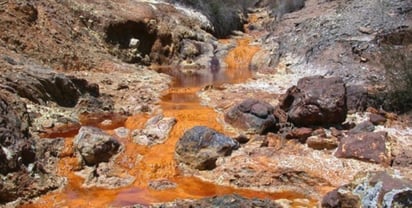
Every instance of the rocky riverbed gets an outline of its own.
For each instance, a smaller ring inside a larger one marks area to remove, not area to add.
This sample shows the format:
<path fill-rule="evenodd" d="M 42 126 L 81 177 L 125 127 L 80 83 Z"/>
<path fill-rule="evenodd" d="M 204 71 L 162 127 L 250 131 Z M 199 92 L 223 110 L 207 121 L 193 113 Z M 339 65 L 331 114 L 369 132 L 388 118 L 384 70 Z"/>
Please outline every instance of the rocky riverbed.
<path fill-rule="evenodd" d="M 412 132 L 410 111 L 412 100 L 410 72 L 412 65 L 412 2 L 401 0 L 313 0 L 199 1 L 145 1 L 141 0 L 103 1 L 65 0 L 61 1 L 4 0 L 0 2 L 0 207 L 211 207 L 412 207 Z"/>

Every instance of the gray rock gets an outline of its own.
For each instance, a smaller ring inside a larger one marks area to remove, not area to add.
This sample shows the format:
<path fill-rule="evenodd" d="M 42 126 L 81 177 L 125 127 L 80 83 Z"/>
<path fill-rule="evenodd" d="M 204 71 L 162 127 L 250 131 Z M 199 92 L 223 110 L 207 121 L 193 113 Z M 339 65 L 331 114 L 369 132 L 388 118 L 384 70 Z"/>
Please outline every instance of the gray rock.
<path fill-rule="evenodd" d="M 121 144 L 118 140 L 102 131 L 103 130 L 93 127 L 82 127 L 79 131 L 78 135 L 75 138 L 74 142 L 75 150 L 87 166 L 91 166 L 96 165 L 102 162 L 108 162 L 112 156 L 118 153 L 121 149 Z"/>
<path fill-rule="evenodd" d="M 243 130 L 247 132 L 253 133 L 264 134 L 268 132 L 275 132 L 277 129 L 276 125 L 277 121 L 274 115 L 274 107 L 267 102 L 261 101 L 254 99 L 247 99 L 230 109 L 225 115 L 225 121 L 235 127 Z"/>
<path fill-rule="evenodd" d="M 136 143 L 143 145 L 149 145 L 160 144 L 164 142 L 167 138 L 169 134 L 173 127 L 176 123 L 177 122 L 175 118 L 167 117 L 162 116 L 164 115 L 158 115 L 153 117 L 147 121 L 144 129 L 142 130 L 137 130 L 133 132 L 133 138 Z"/>
<path fill-rule="evenodd" d="M 365 132 L 373 132 L 375 129 L 375 127 L 373 123 L 369 121 L 365 121 L 363 122 L 362 122 L 358 124 L 352 129 L 348 132 L 351 134 L 355 134 Z"/>
<path fill-rule="evenodd" d="M 373 123 L 375 125 L 381 125 L 386 124 L 384 123 L 388 120 L 383 116 L 378 114 L 372 114 L 370 115 L 369 116 L 369 121 Z"/>
<path fill-rule="evenodd" d="M 204 126 L 197 126 L 185 132 L 176 145 L 175 158 L 179 163 L 183 163 L 187 165 L 192 168 L 200 170 L 210 170 L 216 168 L 216 160 L 220 157 L 227 156 L 231 154 L 232 150 L 238 148 L 239 145 L 238 142 L 224 135 L 219 133 L 214 130 Z"/>
<path fill-rule="evenodd" d="M 150 181 L 148 185 L 151 189 L 159 191 L 169 189 L 173 189 L 177 187 L 177 184 L 173 182 L 166 179 L 160 179 L 156 180 Z"/>

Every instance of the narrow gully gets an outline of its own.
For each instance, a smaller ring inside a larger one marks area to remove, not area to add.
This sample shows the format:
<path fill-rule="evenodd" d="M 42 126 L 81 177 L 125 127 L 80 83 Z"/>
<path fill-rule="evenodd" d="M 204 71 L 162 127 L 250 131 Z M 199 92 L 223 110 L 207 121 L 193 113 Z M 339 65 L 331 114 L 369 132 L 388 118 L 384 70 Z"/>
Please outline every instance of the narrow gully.
<path fill-rule="evenodd" d="M 210 74 L 206 77 L 185 74 L 171 68 L 163 68 L 160 72 L 164 72 L 174 77 L 174 81 L 172 86 L 163 97 L 160 104 L 165 117 L 174 117 L 178 120 L 165 143 L 148 147 L 134 143 L 131 138 L 121 140 L 125 147 L 124 151 L 115 160 L 117 175 L 121 176 L 130 175 L 136 178 L 135 182 L 130 186 L 118 189 L 82 188 L 83 179 L 74 173 L 78 163 L 73 153 L 73 137 L 67 137 L 64 152 L 59 162 L 59 174 L 68 178 L 68 183 L 63 190 L 46 195 L 34 203 L 23 207 L 60 207 L 64 206 L 71 207 L 118 207 L 139 204 L 147 205 L 153 203 L 169 202 L 178 199 L 197 199 L 206 197 L 236 193 L 248 198 L 288 199 L 305 198 L 297 193 L 270 193 L 226 187 L 203 181 L 195 177 L 189 176 L 183 176 L 177 168 L 174 159 L 174 151 L 176 143 L 186 130 L 198 125 L 203 125 L 225 133 L 220 123 L 216 121 L 217 113 L 212 109 L 201 105 L 196 93 L 206 84 L 238 83 L 246 81 L 252 74 L 248 67 L 250 60 L 260 47 L 249 45 L 250 38 L 246 37 L 237 40 L 237 47 L 230 51 L 225 60 L 228 66 L 224 73 Z M 131 130 L 143 128 L 144 123 L 151 116 L 142 114 L 128 117 L 123 126 Z M 177 184 L 176 188 L 159 191 L 147 187 L 150 180 L 166 179 Z M 105 130 L 112 135 L 114 130 Z"/>

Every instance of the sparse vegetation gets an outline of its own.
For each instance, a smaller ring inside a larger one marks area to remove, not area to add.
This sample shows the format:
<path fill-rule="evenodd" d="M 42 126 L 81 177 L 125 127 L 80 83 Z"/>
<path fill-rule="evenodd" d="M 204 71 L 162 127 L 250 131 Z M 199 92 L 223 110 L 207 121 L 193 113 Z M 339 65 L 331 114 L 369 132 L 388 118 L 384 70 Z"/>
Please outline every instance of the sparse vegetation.
<path fill-rule="evenodd" d="M 211 31 L 215 36 L 220 38 L 229 36 L 234 30 L 243 30 L 243 24 L 245 23 L 246 9 L 252 5 L 256 2 L 252 0 L 171 0 L 171 2 L 176 2 L 183 5 L 193 8 L 200 11 L 209 18 L 213 25 L 215 31 Z"/>

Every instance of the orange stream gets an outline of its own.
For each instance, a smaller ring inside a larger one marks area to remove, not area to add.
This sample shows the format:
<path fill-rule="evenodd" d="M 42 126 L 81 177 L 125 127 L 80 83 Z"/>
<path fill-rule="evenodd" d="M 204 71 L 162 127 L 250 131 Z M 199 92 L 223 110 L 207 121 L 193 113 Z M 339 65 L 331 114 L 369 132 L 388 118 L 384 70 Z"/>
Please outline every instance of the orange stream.
<path fill-rule="evenodd" d="M 177 123 L 172 130 L 167 141 L 163 144 L 146 147 L 133 143 L 130 138 L 121 140 L 125 146 L 125 150 L 116 159 L 116 174 L 122 176 L 128 174 L 137 178 L 131 186 L 119 189 L 87 188 L 82 188 L 83 179 L 73 173 L 78 167 L 78 163 L 73 154 L 73 137 L 67 137 L 65 148 L 61 156 L 58 173 L 68 178 L 68 183 L 63 190 L 48 194 L 32 204 L 21 206 L 24 207 L 91 207 L 124 206 L 138 203 L 143 204 L 172 201 L 176 199 L 194 199 L 225 194 L 236 193 L 249 198 L 268 198 L 273 199 L 286 198 L 291 199 L 303 197 L 292 193 L 268 193 L 237 189 L 225 187 L 202 181 L 194 177 L 182 176 L 177 168 L 173 157 L 176 142 L 186 130 L 198 125 L 204 125 L 224 133 L 221 125 L 216 120 L 217 114 L 213 109 L 200 105 L 196 92 L 200 90 L 203 84 L 214 84 L 202 82 L 196 79 L 188 84 L 183 82 L 191 77 L 176 77 L 174 85 L 163 98 L 161 104 L 165 116 L 177 118 Z M 252 75 L 247 66 L 253 56 L 260 48 L 253 46 L 249 46 L 249 38 L 239 39 L 237 47 L 230 52 L 225 60 L 228 65 L 224 80 L 227 82 L 236 83 L 244 81 Z M 129 129 L 142 129 L 146 120 L 151 116 L 142 114 L 129 117 L 126 121 L 116 117 L 113 128 L 122 125 Z M 167 179 L 176 183 L 177 188 L 160 191 L 156 191 L 148 188 L 148 182 L 157 179 Z M 103 121 L 94 115 L 86 115 L 83 119 L 82 124 L 92 125 L 102 127 L 98 122 Z M 109 134 L 114 132 L 108 128 L 104 128 Z M 141 155 L 141 159 L 138 159 L 137 155 Z M 108 118 L 103 116 L 104 120 Z"/>

